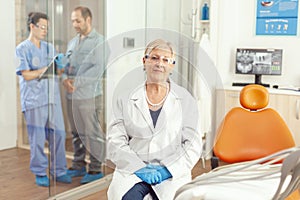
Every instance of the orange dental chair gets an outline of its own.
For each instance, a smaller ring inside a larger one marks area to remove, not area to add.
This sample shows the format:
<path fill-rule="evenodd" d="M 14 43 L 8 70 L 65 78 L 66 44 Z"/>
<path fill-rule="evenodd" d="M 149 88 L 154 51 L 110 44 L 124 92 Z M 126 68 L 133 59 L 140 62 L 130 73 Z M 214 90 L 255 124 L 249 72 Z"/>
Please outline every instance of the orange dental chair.
<path fill-rule="evenodd" d="M 240 93 L 240 103 L 243 107 L 236 107 L 230 110 L 226 115 L 218 129 L 216 134 L 215 143 L 213 150 L 214 156 L 212 159 L 212 168 L 218 167 L 217 158 L 227 163 L 234 163 L 253 160 L 264 157 L 284 149 L 290 148 L 295 146 L 295 142 L 291 133 L 285 122 L 277 112 L 271 108 L 266 108 L 269 101 L 269 94 L 267 89 L 260 85 L 248 85 L 243 88 Z"/>
<path fill-rule="evenodd" d="M 265 87 L 253 84 L 245 86 L 240 93 L 240 103 L 243 107 L 237 107 L 230 110 L 225 116 L 216 133 L 215 142 L 213 150 L 212 167 L 214 169 L 207 173 L 200 175 L 190 182 L 180 188 L 175 195 L 176 200 L 208 199 L 211 200 L 247 200 L 258 199 L 263 200 L 267 199 L 278 200 L 300 200 L 300 147 L 295 147 L 295 143 L 291 133 L 285 122 L 277 112 L 271 108 L 267 108 L 269 100 L 269 95 L 268 91 Z M 218 159 L 228 163 L 228 165 L 218 167 Z M 289 186 L 284 189 L 283 184 L 291 175 Z"/>

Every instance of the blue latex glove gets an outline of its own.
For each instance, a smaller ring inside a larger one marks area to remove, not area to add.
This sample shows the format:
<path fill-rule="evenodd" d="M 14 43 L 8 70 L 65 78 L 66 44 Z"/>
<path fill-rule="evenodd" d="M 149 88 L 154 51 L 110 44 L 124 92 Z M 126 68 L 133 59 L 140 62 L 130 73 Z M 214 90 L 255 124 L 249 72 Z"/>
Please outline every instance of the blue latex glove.
<path fill-rule="evenodd" d="M 163 181 L 167 179 L 172 178 L 172 175 L 166 167 L 158 165 L 154 165 L 148 164 L 147 167 L 149 169 L 155 169 L 161 174 L 162 180 Z"/>
<path fill-rule="evenodd" d="M 65 67 L 65 64 L 63 62 L 64 56 L 65 58 L 64 54 L 60 53 L 56 56 L 55 61 L 56 65 L 58 69 L 61 69 Z"/>
<path fill-rule="evenodd" d="M 172 175 L 166 167 L 163 167 L 157 171 L 161 174 L 162 178 L 162 182 L 163 181 L 167 179 L 172 178 Z"/>
<path fill-rule="evenodd" d="M 157 184 L 161 182 L 162 181 L 162 177 L 160 173 L 155 169 L 152 169 L 145 167 L 138 170 L 134 173 L 134 174 L 140 178 L 140 179 L 149 184 Z"/>

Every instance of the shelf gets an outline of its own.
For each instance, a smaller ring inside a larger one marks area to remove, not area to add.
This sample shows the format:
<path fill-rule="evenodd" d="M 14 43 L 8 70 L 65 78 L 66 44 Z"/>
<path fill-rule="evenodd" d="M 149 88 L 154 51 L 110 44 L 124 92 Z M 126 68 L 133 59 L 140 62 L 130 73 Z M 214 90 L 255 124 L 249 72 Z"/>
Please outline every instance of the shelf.
<path fill-rule="evenodd" d="M 210 23 L 210 20 L 200 20 L 200 23 L 206 24 Z"/>

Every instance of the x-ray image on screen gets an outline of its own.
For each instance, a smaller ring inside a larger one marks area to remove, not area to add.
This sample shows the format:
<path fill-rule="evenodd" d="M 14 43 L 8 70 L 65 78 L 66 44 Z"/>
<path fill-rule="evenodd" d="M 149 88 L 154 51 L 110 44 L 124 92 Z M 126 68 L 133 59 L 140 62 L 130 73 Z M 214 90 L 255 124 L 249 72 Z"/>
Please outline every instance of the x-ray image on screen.
<path fill-rule="evenodd" d="M 255 79 L 254 83 L 258 84 L 262 84 L 261 80 L 261 76 L 264 75 L 281 75 L 282 67 L 282 54 L 283 50 L 281 49 L 261 49 L 241 48 L 237 48 L 236 51 L 236 62 L 235 73 L 238 74 L 243 74 L 248 75 L 250 74 L 255 75 Z"/>

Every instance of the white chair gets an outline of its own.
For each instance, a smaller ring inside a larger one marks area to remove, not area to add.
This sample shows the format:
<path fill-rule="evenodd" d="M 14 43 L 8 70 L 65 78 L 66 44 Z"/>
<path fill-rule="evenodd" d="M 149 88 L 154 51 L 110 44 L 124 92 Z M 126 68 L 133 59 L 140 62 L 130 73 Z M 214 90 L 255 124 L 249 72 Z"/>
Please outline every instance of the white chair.
<path fill-rule="evenodd" d="M 300 199 L 300 194 L 299 190 L 300 184 L 300 147 L 284 150 L 262 158 L 250 161 L 227 165 L 216 168 L 208 173 L 199 176 L 189 183 L 181 187 L 176 193 L 175 200 L 191 200 L 195 199 L 200 200 L 249 200 L 284 200 L 296 200 Z M 277 162 L 284 159 L 283 164 Z"/>

